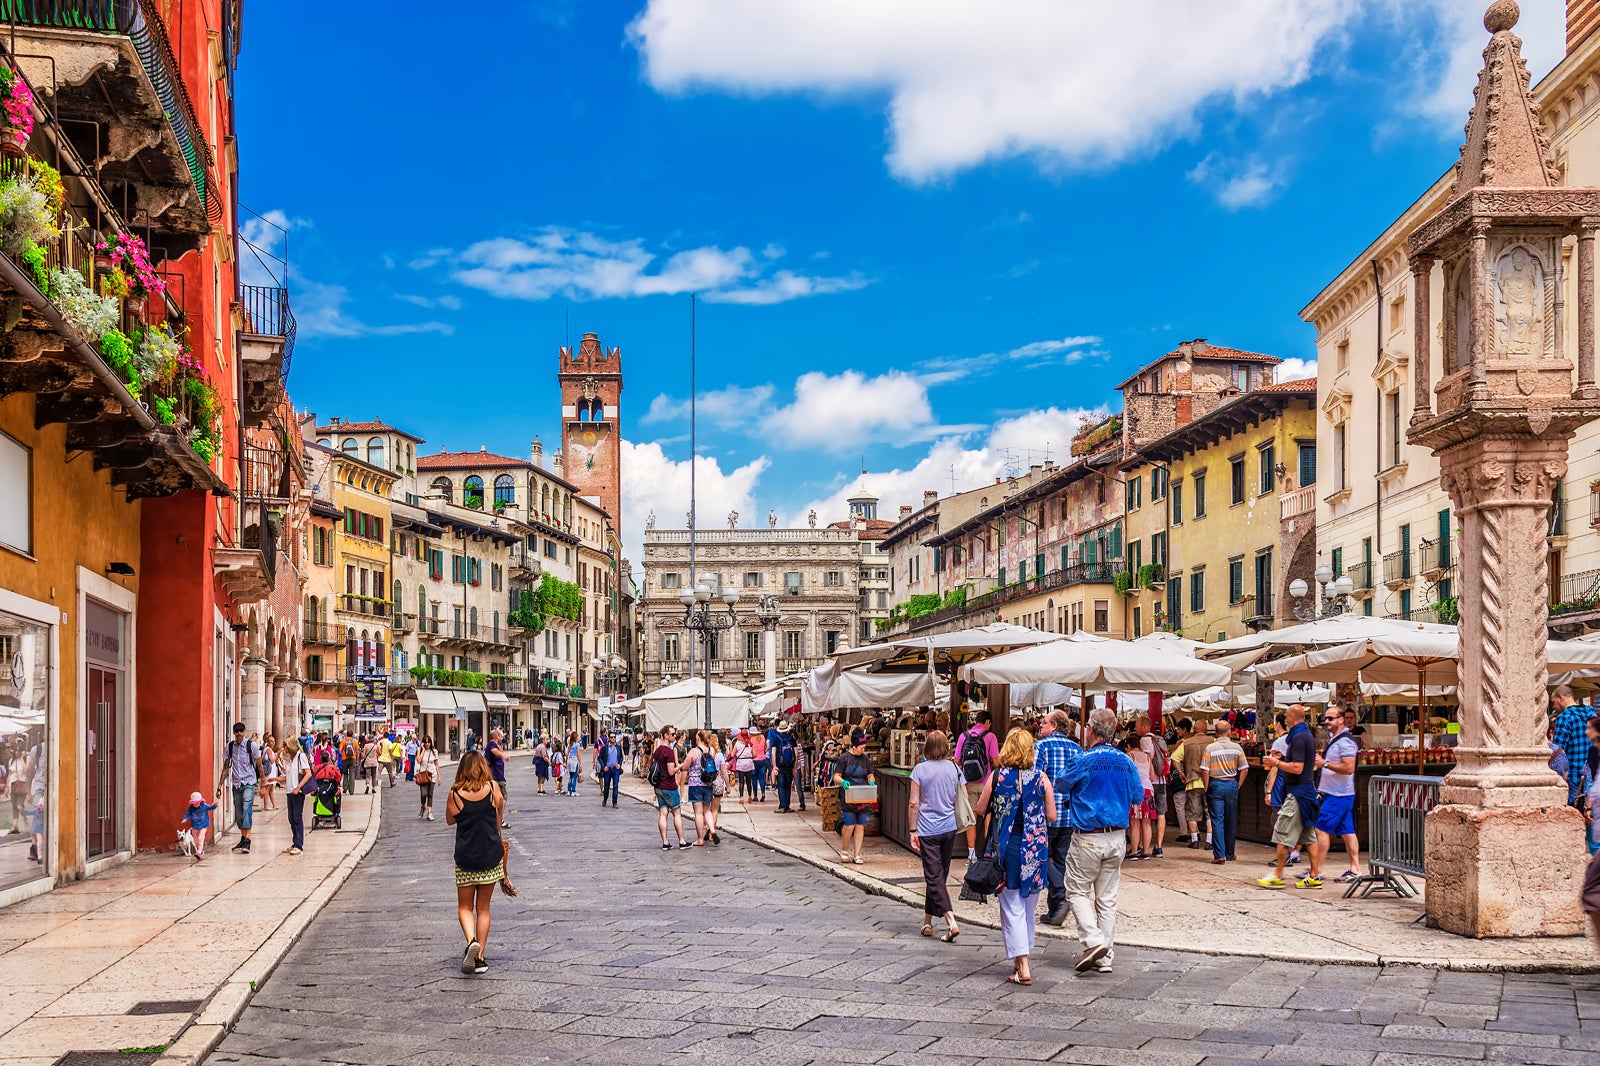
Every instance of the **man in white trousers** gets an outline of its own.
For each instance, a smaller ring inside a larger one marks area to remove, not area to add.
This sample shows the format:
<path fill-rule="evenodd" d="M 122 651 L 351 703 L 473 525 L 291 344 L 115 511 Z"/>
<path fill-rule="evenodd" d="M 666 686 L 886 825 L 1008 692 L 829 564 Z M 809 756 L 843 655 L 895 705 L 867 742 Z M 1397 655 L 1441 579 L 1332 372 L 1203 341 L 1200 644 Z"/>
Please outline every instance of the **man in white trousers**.
<path fill-rule="evenodd" d="M 1111 968 L 1117 897 L 1131 808 L 1143 801 L 1144 789 L 1134 762 L 1112 744 L 1118 721 L 1112 712 L 1102 709 L 1089 715 L 1087 739 L 1090 745 L 1082 757 L 1074 760 L 1060 780 L 1065 796 L 1056 798 L 1069 809 L 1073 836 L 1066 858 L 1065 883 L 1068 905 L 1076 922 L 1084 949 L 1075 970 L 1109 972 Z"/>

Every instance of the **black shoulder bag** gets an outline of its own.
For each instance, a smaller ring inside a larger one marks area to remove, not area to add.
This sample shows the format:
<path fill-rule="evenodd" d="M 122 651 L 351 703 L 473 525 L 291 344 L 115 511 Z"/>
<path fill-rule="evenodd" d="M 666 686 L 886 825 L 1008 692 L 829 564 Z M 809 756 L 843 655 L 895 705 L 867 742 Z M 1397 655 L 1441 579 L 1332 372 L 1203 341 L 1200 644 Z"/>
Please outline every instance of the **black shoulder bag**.
<path fill-rule="evenodd" d="M 985 902 L 988 896 L 997 893 L 1004 881 L 1004 855 L 987 856 L 989 842 L 994 830 L 995 820 L 992 813 L 985 817 L 983 831 L 978 846 L 978 856 L 970 862 L 965 873 L 960 899 L 971 902 Z M 1019 775 L 1015 832 L 1022 832 L 1023 804 L 1021 783 Z M 991 795 L 991 812 L 994 799 Z"/>

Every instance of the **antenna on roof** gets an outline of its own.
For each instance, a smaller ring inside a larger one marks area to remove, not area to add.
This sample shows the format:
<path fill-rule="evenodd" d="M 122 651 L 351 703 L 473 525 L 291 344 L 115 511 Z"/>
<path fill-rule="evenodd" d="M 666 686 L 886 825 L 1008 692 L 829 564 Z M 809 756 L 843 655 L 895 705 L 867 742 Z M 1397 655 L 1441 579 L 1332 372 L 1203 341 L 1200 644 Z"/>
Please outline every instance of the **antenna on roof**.
<path fill-rule="evenodd" d="M 955 464 L 952 464 L 949 469 L 951 486 L 951 494 L 952 496 L 956 494 L 957 477 Z"/>

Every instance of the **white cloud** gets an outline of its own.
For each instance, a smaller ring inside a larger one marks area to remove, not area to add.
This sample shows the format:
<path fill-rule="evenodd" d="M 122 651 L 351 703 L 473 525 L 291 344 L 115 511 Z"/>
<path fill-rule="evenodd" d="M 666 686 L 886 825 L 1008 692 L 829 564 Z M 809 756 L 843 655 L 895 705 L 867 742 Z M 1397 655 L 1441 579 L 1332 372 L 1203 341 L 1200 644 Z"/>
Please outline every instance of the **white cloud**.
<path fill-rule="evenodd" d="M 642 565 L 643 530 L 649 513 L 655 512 L 658 529 L 685 529 L 690 497 L 690 461 L 669 459 L 658 442 L 636 443 L 624 439 L 622 447 L 624 529 L 629 543 L 624 546 L 627 558 L 638 566 Z M 739 511 L 742 525 L 754 525 L 757 507 L 753 495 L 762 475 L 771 465 L 764 455 L 725 472 L 717 458 L 701 455 L 694 464 L 698 529 L 726 528 L 728 512 Z"/>
<path fill-rule="evenodd" d="M 1002 353 L 989 353 L 973 356 L 941 357 L 923 361 L 918 368 L 917 379 L 929 386 L 943 384 L 973 376 L 992 372 L 1008 362 L 1024 361 L 1029 369 L 1050 366 L 1070 365 L 1090 357 L 1100 357 L 1106 354 L 1100 346 L 1103 340 L 1100 336 L 1086 335 L 1036 341 L 1020 345 Z"/>
<path fill-rule="evenodd" d="M 462 306 L 461 298 L 450 294 L 446 294 L 433 297 L 411 294 L 396 293 L 394 298 L 424 308 L 441 308 L 449 310 L 460 310 Z"/>
<path fill-rule="evenodd" d="M 981 446 L 969 447 L 959 437 L 944 437 L 933 442 L 925 455 L 911 466 L 887 471 L 871 471 L 865 476 L 841 473 L 834 481 L 837 490 L 790 513 L 786 521 L 800 523 L 808 511 L 815 508 L 821 521 L 836 521 L 848 516 L 847 500 L 862 485 L 879 498 L 878 517 L 897 521 L 901 504 L 920 510 L 925 490 L 937 490 L 942 498 L 954 491 L 974 489 L 1014 472 L 1025 473 L 1029 464 L 1042 462 L 1047 455 L 1060 465 L 1070 461 L 1069 443 L 1085 420 L 1098 421 L 1108 413 L 1106 409 L 1062 409 L 1054 407 L 995 422 Z"/>
<path fill-rule="evenodd" d="M 1283 382 L 1299 380 L 1318 377 L 1317 361 L 1292 357 L 1285 359 L 1274 368 L 1274 381 Z"/>
<path fill-rule="evenodd" d="M 770 383 L 748 387 L 731 385 L 721 389 L 697 394 L 696 416 L 722 428 L 731 428 L 752 423 L 766 417 L 775 388 Z M 640 420 L 642 424 L 687 419 L 690 413 L 688 400 L 659 393 L 652 401 L 648 410 Z"/>
<path fill-rule="evenodd" d="M 1200 106 L 1219 100 L 1241 105 L 1304 81 L 1318 46 L 1358 9 L 1360 0 L 1234 0 L 1226 5 L 1139 0 L 1108 4 L 1070 4 L 1052 0 L 880 0 L 869 4 L 848 0 L 653 0 L 629 28 L 651 85 L 661 91 L 887 93 L 891 171 L 910 182 L 930 181 L 991 159 L 1025 155 L 1072 166 L 1112 163 L 1194 131 Z"/>
<path fill-rule="evenodd" d="M 839 452 L 871 442 L 886 441 L 908 443 L 971 430 L 970 426 L 940 426 L 928 398 L 926 384 L 917 377 L 897 370 L 870 378 L 858 371 L 848 370 L 834 376 L 815 370 L 796 380 L 794 402 L 771 413 L 765 425 L 791 445 Z"/>
<path fill-rule="evenodd" d="M 1411 88 L 1410 103 L 1413 112 L 1436 120 L 1457 134 L 1473 102 L 1473 90 L 1483 63 L 1482 53 L 1489 38 L 1482 25 L 1482 12 L 1487 5 L 1477 0 L 1379 0 L 1379 6 L 1388 9 L 1400 26 L 1407 29 L 1409 40 L 1395 51 L 1427 76 L 1417 78 Z M 1565 0 L 1520 0 L 1521 16 L 1514 32 L 1523 39 L 1522 52 L 1535 82 L 1549 71 L 1565 52 Z"/>
<path fill-rule="evenodd" d="M 1131 0 L 1110 4 L 1065 3 L 1060 0 L 761 0 L 652 0 L 628 29 L 651 85 L 662 92 L 817 93 L 886 99 L 890 169 L 904 180 L 926 183 L 997 158 L 1032 157 L 1047 169 L 1111 164 L 1197 133 L 1202 108 L 1219 104 L 1238 112 L 1307 80 L 1320 59 L 1344 46 L 1353 28 L 1386 38 L 1393 63 L 1390 88 L 1402 107 L 1457 130 L 1467 111 L 1486 39 L 1481 20 L 1485 0 L 1234 0 L 1226 4 Z M 1563 54 L 1564 0 L 1523 0 L 1518 32 L 1535 79 L 1547 72 Z M 1224 184 L 1225 203 L 1235 209 L 1267 196 L 1282 174 L 1247 169 Z"/>
<path fill-rule="evenodd" d="M 871 281 L 859 275 L 822 277 L 769 268 L 784 250 L 770 244 L 759 257 L 747 247 L 704 246 L 667 255 L 647 248 L 642 238 L 615 240 L 591 233 L 548 227 L 529 238 L 500 237 L 477 242 L 460 253 L 454 280 L 504 298 L 543 300 L 558 296 L 576 300 L 635 297 L 696 292 L 706 301 L 766 305 L 803 297 L 860 289 Z M 413 262 L 419 268 L 434 265 L 439 257 L 434 252 Z"/>
<path fill-rule="evenodd" d="M 345 309 L 351 297 L 348 289 L 341 285 L 315 282 L 296 271 L 291 278 L 291 298 L 299 335 L 305 337 L 350 338 L 372 336 L 394 336 L 424 333 L 451 334 L 455 328 L 447 323 L 436 321 L 416 323 L 374 325 L 362 320 Z"/>
<path fill-rule="evenodd" d="M 1233 210 L 1266 204 L 1284 183 L 1280 168 L 1271 166 L 1257 158 L 1221 158 L 1217 152 L 1209 154 L 1187 173 L 1188 180 L 1207 188 L 1226 209 Z"/>

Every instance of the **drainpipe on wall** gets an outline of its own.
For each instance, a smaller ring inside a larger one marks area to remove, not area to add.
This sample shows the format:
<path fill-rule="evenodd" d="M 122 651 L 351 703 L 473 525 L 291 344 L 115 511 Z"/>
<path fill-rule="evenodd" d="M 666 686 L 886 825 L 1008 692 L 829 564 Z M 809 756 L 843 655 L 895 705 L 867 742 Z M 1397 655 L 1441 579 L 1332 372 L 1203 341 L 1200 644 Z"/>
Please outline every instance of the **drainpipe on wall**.
<path fill-rule="evenodd" d="M 1383 469 L 1382 426 L 1382 395 L 1381 386 L 1375 386 L 1378 416 L 1375 420 L 1375 437 L 1377 454 L 1375 462 L 1375 529 L 1373 563 L 1374 568 L 1381 568 L 1383 555 L 1382 546 L 1383 484 L 1378 479 Z M 1377 260 L 1375 256 L 1370 262 L 1375 289 L 1376 348 L 1375 353 L 1375 366 L 1382 360 L 1384 338 L 1383 334 L 1382 297 L 1381 277 Z M 1368 575 L 1375 589 L 1377 582 L 1377 575 Z"/>

